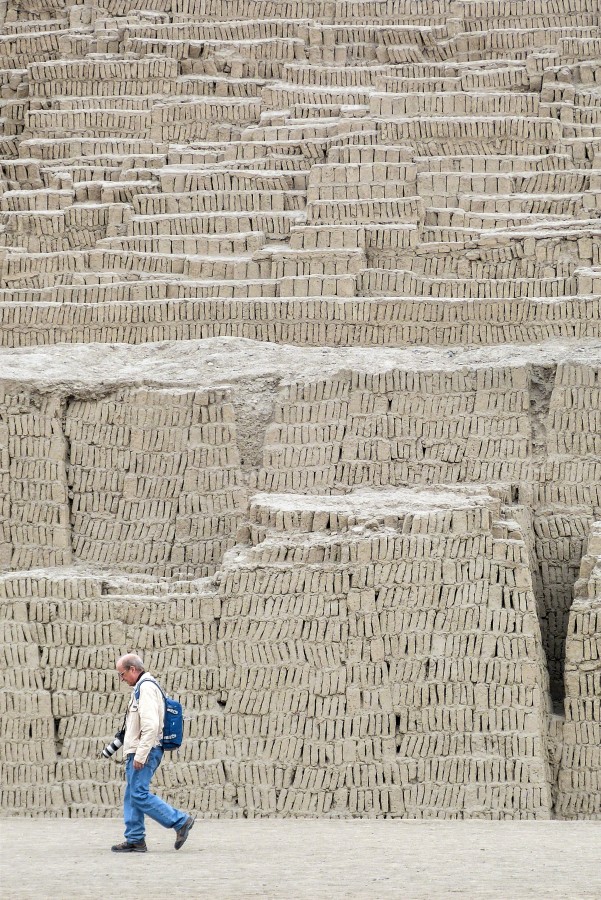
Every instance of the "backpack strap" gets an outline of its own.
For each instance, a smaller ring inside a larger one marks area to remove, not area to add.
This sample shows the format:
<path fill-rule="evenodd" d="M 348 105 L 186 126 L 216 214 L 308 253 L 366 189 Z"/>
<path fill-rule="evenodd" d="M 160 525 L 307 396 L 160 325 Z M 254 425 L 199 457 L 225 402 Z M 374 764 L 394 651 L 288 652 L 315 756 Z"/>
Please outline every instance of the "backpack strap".
<path fill-rule="evenodd" d="M 148 673 L 144 673 L 144 675 L 139 679 L 134 688 L 133 695 L 135 699 L 139 702 L 141 683 L 153 683 L 160 691 L 163 697 L 165 704 L 167 700 L 167 696 L 159 683 L 154 677 L 148 674 L 146 678 L 145 675 Z"/>
<path fill-rule="evenodd" d="M 139 703 L 141 683 L 153 683 L 160 691 L 163 696 L 165 715 L 167 711 L 167 697 L 160 684 L 153 676 L 149 675 L 145 678 L 143 674 L 134 687 L 133 695 L 136 701 Z M 163 734 L 164 732 L 164 724 L 163 726 Z"/>

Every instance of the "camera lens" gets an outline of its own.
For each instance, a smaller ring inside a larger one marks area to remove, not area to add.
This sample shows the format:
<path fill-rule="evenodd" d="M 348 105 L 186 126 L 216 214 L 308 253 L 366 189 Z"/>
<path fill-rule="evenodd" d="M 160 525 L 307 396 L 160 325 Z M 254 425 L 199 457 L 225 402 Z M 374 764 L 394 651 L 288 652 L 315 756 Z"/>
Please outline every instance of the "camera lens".
<path fill-rule="evenodd" d="M 114 739 L 103 749 L 101 755 L 105 758 L 110 758 L 123 745 L 123 741 L 124 735 L 122 731 L 116 734 Z"/>

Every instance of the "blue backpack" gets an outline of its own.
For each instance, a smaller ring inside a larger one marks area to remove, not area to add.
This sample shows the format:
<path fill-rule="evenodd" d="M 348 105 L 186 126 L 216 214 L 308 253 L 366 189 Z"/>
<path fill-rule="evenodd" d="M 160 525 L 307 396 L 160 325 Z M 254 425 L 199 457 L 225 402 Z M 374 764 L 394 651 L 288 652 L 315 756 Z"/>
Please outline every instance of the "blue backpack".
<path fill-rule="evenodd" d="M 182 705 L 176 700 L 167 696 L 158 682 L 151 676 L 144 681 L 152 681 L 159 689 L 163 696 L 165 704 L 165 708 L 163 732 L 163 736 L 160 743 L 161 748 L 165 751 L 172 751 L 178 749 L 181 745 L 183 741 L 183 736 L 184 718 Z M 134 690 L 134 697 L 139 703 L 140 687 L 139 681 Z"/>

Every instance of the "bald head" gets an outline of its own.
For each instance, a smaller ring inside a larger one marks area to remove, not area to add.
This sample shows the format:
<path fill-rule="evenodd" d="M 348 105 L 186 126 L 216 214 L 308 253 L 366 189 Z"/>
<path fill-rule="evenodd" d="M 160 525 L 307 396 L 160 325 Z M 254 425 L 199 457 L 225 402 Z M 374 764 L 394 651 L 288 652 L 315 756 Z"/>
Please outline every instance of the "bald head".
<path fill-rule="evenodd" d="M 135 685 L 145 671 L 142 659 L 137 655 L 129 652 L 118 659 L 116 665 L 117 674 L 121 680 L 131 687 Z"/>
<path fill-rule="evenodd" d="M 125 669 L 135 669 L 140 672 L 144 672 L 144 665 L 142 659 L 137 655 L 133 653 L 129 653 L 119 658 L 116 665 L 118 671 Z"/>

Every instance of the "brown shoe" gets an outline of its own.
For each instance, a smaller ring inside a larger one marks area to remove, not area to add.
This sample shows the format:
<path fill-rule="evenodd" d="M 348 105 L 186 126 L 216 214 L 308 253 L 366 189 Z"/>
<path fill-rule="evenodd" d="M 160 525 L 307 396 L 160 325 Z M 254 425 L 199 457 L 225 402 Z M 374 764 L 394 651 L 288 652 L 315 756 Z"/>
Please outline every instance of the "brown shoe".
<path fill-rule="evenodd" d="M 111 852 L 147 852 L 147 846 L 145 840 L 139 842 L 133 843 L 126 841 L 111 847 Z"/>
<path fill-rule="evenodd" d="M 196 817 L 189 816 L 184 824 L 176 833 L 175 849 L 178 850 L 183 846 L 186 841 L 191 830 L 194 825 Z"/>

